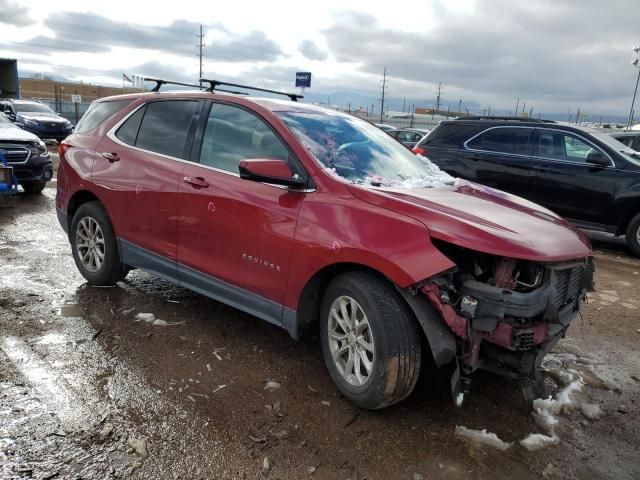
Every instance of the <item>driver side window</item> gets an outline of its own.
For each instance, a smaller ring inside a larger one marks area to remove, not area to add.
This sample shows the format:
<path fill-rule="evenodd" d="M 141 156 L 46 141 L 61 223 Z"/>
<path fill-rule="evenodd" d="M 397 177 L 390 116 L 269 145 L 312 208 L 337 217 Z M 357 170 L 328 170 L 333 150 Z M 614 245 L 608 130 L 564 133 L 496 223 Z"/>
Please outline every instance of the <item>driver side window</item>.
<path fill-rule="evenodd" d="M 276 135 L 265 123 L 262 119 L 244 109 L 229 105 L 216 103 L 212 105 L 203 137 L 200 159 L 201 164 L 237 174 L 240 161 L 245 159 L 262 158 L 289 160 L 289 153 L 287 149 Z"/>

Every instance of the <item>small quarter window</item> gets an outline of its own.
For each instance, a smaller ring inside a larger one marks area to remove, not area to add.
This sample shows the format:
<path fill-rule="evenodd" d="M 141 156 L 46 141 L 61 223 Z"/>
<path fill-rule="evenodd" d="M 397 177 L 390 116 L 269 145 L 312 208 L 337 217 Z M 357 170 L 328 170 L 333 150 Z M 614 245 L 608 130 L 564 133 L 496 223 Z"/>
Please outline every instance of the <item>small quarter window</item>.
<path fill-rule="evenodd" d="M 84 133 L 92 130 L 130 103 L 133 100 L 120 100 L 122 101 L 93 102 L 77 124 L 74 130 L 74 133 Z"/>

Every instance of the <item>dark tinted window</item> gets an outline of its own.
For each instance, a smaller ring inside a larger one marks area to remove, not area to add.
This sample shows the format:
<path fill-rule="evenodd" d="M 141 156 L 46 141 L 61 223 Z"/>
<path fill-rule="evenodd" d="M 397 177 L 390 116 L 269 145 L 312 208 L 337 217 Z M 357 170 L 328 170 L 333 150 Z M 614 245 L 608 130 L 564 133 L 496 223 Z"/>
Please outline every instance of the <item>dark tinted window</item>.
<path fill-rule="evenodd" d="M 98 102 L 93 102 L 77 124 L 74 133 L 83 133 L 93 129 L 109 118 L 115 113 L 123 108 L 133 100 L 120 100 L 122 101 Z"/>
<path fill-rule="evenodd" d="M 494 128 L 484 132 L 467 143 L 468 148 L 472 149 L 504 153 L 525 155 L 529 154 L 529 138 L 532 130 L 528 128 Z"/>
<path fill-rule="evenodd" d="M 537 155 L 544 158 L 567 160 L 578 162 L 585 162 L 590 154 L 598 150 L 585 141 L 568 133 L 557 131 L 547 131 L 541 130 L 538 136 L 537 149 Z"/>
<path fill-rule="evenodd" d="M 141 121 L 145 112 L 146 106 L 139 109 L 124 122 L 118 129 L 116 133 L 116 137 L 125 143 L 133 146 L 135 144 L 139 129 Z"/>
<path fill-rule="evenodd" d="M 238 173 L 239 162 L 244 159 L 259 158 L 275 158 L 288 160 L 289 156 L 287 149 L 271 129 L 257 116 L 241 108 L 222 104 L 214 104 L 209 115 L 203 139 L 199 163 L 235 173 Z"/>
<path fill-rule="evenodd" d="M 161 101 L 149 103 L 141 123 L 135 146 L 158 153 L 179 158 L 185 158 L 184 151 L 188 133 L 198 105 L 198 101 L 176 100 L 170 101 Z"/>

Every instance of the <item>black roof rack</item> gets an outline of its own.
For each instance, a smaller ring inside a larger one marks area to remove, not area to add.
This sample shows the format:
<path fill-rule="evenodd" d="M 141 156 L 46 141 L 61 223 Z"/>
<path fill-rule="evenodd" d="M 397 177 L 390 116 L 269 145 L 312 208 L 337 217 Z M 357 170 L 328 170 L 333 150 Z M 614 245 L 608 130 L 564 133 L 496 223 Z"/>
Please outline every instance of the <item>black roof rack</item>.
<path fill-rule="evenodd" d="M 209 83 L 208 91 L 213 93 L 217 86 L 228 86 L 247 89 L 257 91 L 265 92 L 274 94 L 283 95 L 289 97 L 291 101 L 296 101 L 299 99 L 305 98 L 302 95 L 274 90 L 232 83 L 226 82 L 222 82 L 217 80 L 209 79 L 200 79 L 200 81 Z M 218 89 L 219 92 L 223 90 Z"/>
<path fill-rule="evenodd" d="M 156 82 L 156 85 L 152 88 L 151 92 L 158 92 L 162 85 L 175 85 L 188 87 L 192 87 L 202 89 L 208 89 L 208 87 L 202 85 L 196 84 L 191 84 L 160 79 L 144 77 L 142 81 Z M 229 90 L 218 89 L 218 91 L 235 94 L 244 95 L 248 94 L 245 92 L 241 92 Z"/>
<path fill-rule="evenodd" d="M 456 120 L 484 120 L 507 121 L 516 121 L 534 123 L 557 123 L 551 120 L 546 120 L 534 118 L 523 117 L 501 116 L 495 116 L 473 115 L 464 116 L 456 117 L 455 121 Z"/>

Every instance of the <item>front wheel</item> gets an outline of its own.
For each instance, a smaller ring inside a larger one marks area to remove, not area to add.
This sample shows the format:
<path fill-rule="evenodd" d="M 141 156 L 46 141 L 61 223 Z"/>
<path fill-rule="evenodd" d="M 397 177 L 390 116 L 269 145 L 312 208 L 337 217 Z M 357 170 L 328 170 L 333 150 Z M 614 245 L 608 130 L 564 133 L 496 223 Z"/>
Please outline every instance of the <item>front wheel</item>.
<path fill-rule="evenodd" d="M 84 278 L 91 284 L 104 286 L 112 285 L 126 276 L 128 270 L 121 262 L 114 230 L 107 213 L 99 202 L 89 202 L 81 205 L 74 214 L 69 235 L 74 260 L 78 269 Z"/>
<path fill-rule="evenodd" d="M 321 340 L 324 359 L 332 379 L 342 394 L 357 406 L 366 409 L 379 409 L 401 401 L 413 391 L 419 376 L 421 360 L 421 346 L 417 323 L 402 298 L 389 282 L 371 273 L 365 272 L 349 272 L 336 277 L 327 288 L 323 298 L 320 321 Z"/>
<path fill-rule="evenodd" d="M 626 235 L 626 240 L 628 245 L 630 249 L 635 255 L 640 256 L 640 214 L 638 214 L 631 219 L 627 228 Z"/>

